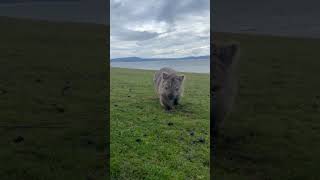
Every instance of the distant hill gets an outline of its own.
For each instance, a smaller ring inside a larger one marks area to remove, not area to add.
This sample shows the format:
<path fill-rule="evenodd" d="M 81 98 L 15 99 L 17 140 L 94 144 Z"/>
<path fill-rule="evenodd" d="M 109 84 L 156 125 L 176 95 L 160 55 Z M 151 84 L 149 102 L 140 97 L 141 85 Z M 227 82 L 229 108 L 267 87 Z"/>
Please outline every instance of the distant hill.
<path fill-rule="evenodd" d="M 116 58 L 110 60 L 113 62 L 132 62 L 147 61 L 151 61 L 168 60 L 195 60 L 210 59 L 210 56 L 187 56 L 189 57 L 175 58 L 144 58 L 136 57 L 132 57 Z"/>

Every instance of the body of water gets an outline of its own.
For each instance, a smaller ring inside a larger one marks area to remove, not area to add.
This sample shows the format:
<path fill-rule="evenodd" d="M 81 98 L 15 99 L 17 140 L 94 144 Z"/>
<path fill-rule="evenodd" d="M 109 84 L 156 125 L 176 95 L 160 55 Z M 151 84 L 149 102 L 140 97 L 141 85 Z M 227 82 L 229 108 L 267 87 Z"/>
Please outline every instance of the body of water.
<path fill-rule="evenodd" d="M 199 59 L 195 60 L 166 60 L 160 61 L 162 60 L 156 61 L 149 61 L 129 62 L 111 62 L 111 67 L 127 68 L 132 69 L 139 69 L 154 70 L 158 70 L 162 68 L 163 67 L 169 67 L 174 69 L 177 71 L 182 72 L 203 73 L 210 73 L 210 60 L 208 59 L 204 59 L 200 60 Z"/>

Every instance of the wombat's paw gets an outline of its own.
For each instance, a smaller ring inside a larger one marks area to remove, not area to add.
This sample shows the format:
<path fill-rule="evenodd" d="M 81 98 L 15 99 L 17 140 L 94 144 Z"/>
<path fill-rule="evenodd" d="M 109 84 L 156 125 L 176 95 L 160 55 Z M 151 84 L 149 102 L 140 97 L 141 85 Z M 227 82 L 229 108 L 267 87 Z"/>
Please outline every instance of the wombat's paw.
<path fill-rule="evenodd" d="M 165 107 L 165 111 L 168 112 L 172 112 L 172 107 Z"/>

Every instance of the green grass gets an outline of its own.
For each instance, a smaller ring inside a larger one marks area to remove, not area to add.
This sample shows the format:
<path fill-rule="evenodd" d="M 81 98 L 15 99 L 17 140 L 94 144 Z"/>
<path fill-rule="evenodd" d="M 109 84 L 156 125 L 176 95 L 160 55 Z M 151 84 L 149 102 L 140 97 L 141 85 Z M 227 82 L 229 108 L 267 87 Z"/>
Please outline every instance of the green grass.
<path fill-rule="evenodd" d="M 2 180 L 9 179 L 67 179 L 84 180 L 90 177 L 96 179 L 106 179 L 106 162 L 105 154 L 107 129 L 106 122 L 107 115 L 104 110 L 108 108 L 106 98 L 108 90 L 106 58 L 108 50 L 106 45 L 108 26 L 73 23 L 57 23 L 0 17 L 0 32 L 1 36 L 0 49 L 0 157 L 1 166 L 0 175 Z M 62 89 L 68 85 L 72 88 L 64 95 L 61 94 Z M 16 142 L 19 136 L 25 141 Z"/>
<path fill-rule="evenodd" d="M 12 179 L 73 179 L 78 180 L 91 178 L 98 179 L 105 179 L 106 159 L 105 153 L 107 129 L 107 116 L 105 109 L 109 109 L 106 99 L 108 91 L 106 45 L 108 27 L 97 25 L 74 23 L 53 23 L 0 17 L 0 24 L 0 114 L 0 161 L 2 165 L 0 171 L 1 180 Z M 226 135 L 217 140 L 217 161 L 213 163 L 216 179 L 317 179 L 320 147 L 320 130 L 319 113 L 320 109 L 319 58 L 318 51 L 320 40 L 313 39 L 227 34 L 218 33 L 214 38 L 238 40 L 241 44 L 240 87 L 235 111 L 226 122 Z M 111 177 L 138 178 L 145 177 L 151 179 L 169 178 L 174 179 L 196 179 L 198 175 L 208 180 L 209 142 L 209 91 L 209 79 L 206 75 L 187 74 L 186 92 L 180 107 L 173 113 L 164 112 L 155 96 L 152 86 L 152 76 L 153 72 L 113 69 L 111 83 L 111 131 L 112 139 L 111 150 Z M 61 93 L 68 80 L 72 89 L 64 97 Z M 193 143 L 200 137 L 205 137 L 205 143 Z M 18 143 L 14 142 L 20 135 L 25 140 Z M 190 131 L 194 131 L 194 136 L 190 136 Z M 203 90 L 198 92 L 197 87 Z M 173 125 L 167 126 L 170 121 Z"/>
<path fill-rule="evenodd" d="M 292 179 L 318 179 L 319 175 L 318 168 L 320 157 L 320 115 L 320 85 L 319 81 L 320 73 L 319 69 L 320 65 L 319 52 L 320 40 L 300 38 L 284 38 L 278 37 L 237 34 L 217 33 L 214 38 L 221 40 L 235 40 L 240 42 L 241 50 L 241 59 L 239 72 L 240 86 L 235 110 L 227 120 L 225 126 L 226 130 L 225 136 L 217 139 L 217 161 L 213 163 L 216 179 L 271 179 L 275 180 Z"/>
<path fill-rule="evenodd" d="M 209 179 L 209 149 L 210 143 L 209 123 L 210 119 L 209 102 L 210 102 L 209 91 L 210 84 L 208 74 L 196 74 L 186 73 L 185 92 L 180 105 L 177 109 L 170 113 L 167 112 L 161 107 L 154 90 L 152 82 L 154 71 L 138 70 L 132 70 L 116 68 L 112 68 L 111 71 L 111 144 L 111 177 L 114 179 Z M 199 138 L 204 138 L 205 142 L 199 142 Z M 195 135 L 190 135 L 192 131 Z"/>

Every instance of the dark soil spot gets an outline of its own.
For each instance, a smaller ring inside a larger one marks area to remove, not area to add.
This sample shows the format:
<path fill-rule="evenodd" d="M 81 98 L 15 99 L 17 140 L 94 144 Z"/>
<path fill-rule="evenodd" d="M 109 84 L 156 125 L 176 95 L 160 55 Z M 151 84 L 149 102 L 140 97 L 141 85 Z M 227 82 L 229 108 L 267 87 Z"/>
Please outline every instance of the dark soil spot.
<path fill-rule="evenodd" d="M 71 88 L 71 87 L 67 85 L 68 86 L 63 87 L 61 93 L 61 95 L 66 95 L 66 94 Z"/>
<path fill-rule="evenodd" d="M 136 139 L 136 143 L 137 142 L 139 143 L 143 141 L 140 139 Z"/>
<path fill-rule="evenodd" d="M 56 107 L 57 111 L 60 113 L 64 113 L 65 111 L 65 109 L 60 107 Z"/>
<path fill-rule="evenodd" d="M 198 142 L 203 143 L 205 143 L 205 139 L 203 137 L 199 137 L 201 138 L 198 138 Z"/>
<path fill-rule="evenodd" d="M 194 131 L 192 131 L 188 134 L 190 134 L 190 136 L 194 136 Z"/>
<path fill-rule="evenodd" d="M 87 143 L 89 145 L 91 145 L 95 143 L 91 140 L 88 140 Z"/>
<path fill-rule="evenodd" d="M 169 121 L 168 126 L 172 126 L 173 124 L 174 123 L 170 122 Z"/>
<path fill-rule="evenodd" d="M 6 94 L 8 92 L 6 90 L 2 89 L 0 89 L 0 95 Z"/>
<path fill-rule="evenodd" d="M 249 134 L 249 136 L 253 137 L 254 135 L 255 137 L 255 133 L 251 131 Z"/>
<path fill-rule="evenodd" d="M 18 136 L 18 137 L 14 139 L 15 144 L 16 143 L 19 143 L 25 140 L 24 139 L 22 136 Z"/>
<path fill-rule="evenodd" d="M 208 167 L 209 167 L 210 164 L 209 161 L 205 161 L 204 163 L 203 161 L 203 166 Z"/>
<path fill-rule="evenodd" d="M 44 82 L 40 79 L 36 79 L 35 82 L 39 83 Z"/>
<path fill-rule="evenodd" d="M 193 162 L 191 157 L 187 157 L 187 160 L 191 162 Z"/>

